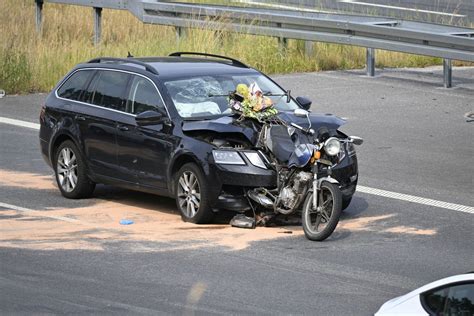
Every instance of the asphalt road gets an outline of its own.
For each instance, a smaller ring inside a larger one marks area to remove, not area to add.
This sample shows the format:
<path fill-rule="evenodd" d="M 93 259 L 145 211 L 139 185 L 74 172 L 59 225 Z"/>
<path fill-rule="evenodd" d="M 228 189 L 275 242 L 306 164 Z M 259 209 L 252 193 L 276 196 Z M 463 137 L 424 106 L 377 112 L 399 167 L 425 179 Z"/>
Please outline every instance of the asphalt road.
<path fill-rule="evenodd" d="M 268 314 L 372 315 L 383 302 L 439 278 L 474 270 L 474 214 L 358 192 L 335 232 L 327 241 L 319 243 L 308 241 L 301 233 L 301 227 L 258 228 L 254 230 L 230 229 L 226 223 L 228 216 L 222 215 L 217 223 L 203 227 L 181 223 L 172 200 L 99 185 L 93 199 L 73 201 L 62 198 L 53 184 L 51 171 L 40 157 L 36 129 L 0 123 L 0 310 L 2 314 L 65 313 L 94 314 Z M 474 122 L 467 122 L 463 114 L 474 110 L 474 68 L 454 69 L 454 89 L 442 89 L 442 72 L 439 67 L 424 70 L 385 70 L 374 78 L 364 77 L 361 71 L 296 74 L 273 77 L 296 95 L 305 95 L 314 100 L 313 111 L 336 114 L 349 120 L 341 130 L 364 138 L 365 142 L 358 150 L 362 186 L 473 207 L 473 150 Z M 0 118 L 10 118 L 37 123 L 38 112 L 46 95 L 8 96 L 0 100 Z M 118 225 L 119 218 L 134 218 L 135 224 L 128 226 Z"/>

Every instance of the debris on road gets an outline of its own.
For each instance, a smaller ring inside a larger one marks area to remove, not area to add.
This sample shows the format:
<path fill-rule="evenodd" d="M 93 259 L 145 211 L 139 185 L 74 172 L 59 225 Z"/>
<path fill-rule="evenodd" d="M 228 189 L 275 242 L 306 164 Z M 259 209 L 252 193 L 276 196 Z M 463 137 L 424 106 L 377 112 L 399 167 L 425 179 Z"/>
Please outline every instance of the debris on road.
<path fill-rule="evenodd" d="M 132 220 L 125 219 L 121 219 L 123 220 L 120 220 L 120 224 L 123 225 L 130 225 L 134 223 Z"/>
<path fill-rule="evenodd" d="M 466 122 L 473 122 L 474 120 L 474 112 L 470 111 L 472 112 L 468 112 L 463 116 L 466 118 Z"/>
<path fill-rule="evenodd" d="M 255 220 L 254 218 L 248 217 L 242 214 L 238 214 L 232 218 L 230 222 L 230 225 L 234 227 L 251 229 L 255 229 L 256 225 Z"/>

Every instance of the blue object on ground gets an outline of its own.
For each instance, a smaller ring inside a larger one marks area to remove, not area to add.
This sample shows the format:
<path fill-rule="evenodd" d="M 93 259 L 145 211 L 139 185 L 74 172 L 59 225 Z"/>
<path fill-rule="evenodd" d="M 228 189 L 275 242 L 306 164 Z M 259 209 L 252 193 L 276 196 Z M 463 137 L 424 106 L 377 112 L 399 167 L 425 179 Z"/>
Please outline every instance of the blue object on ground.
<path fill-rule="evenodd" d="M 123 225 L 130 225 L 134 223 L 132 220 L 125 219 L 121 219 L 123 220 L 120 220 L 120 224 Z"/>

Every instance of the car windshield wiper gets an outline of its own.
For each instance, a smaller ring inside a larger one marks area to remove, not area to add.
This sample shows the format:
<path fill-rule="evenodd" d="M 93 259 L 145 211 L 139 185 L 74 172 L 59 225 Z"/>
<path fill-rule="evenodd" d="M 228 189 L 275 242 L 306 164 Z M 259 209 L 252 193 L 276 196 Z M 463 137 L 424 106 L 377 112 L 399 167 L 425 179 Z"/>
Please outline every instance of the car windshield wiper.
<path fill-rule="evenodd" d="M 214 94 L 210 93 L 206 96 L 211 97 L 228 97 L 233 93 L 231 92 L 230 92 L 226 94 Z"/>
<path fill-rule="evenodd" d="M 276 93 L 266 92 L 263 93 L 264 96 L 278 96 L 282 97 L 286 95 L 287 99 L 286 103 L 289 103 L 291 99 L 291 90 L 288 90 L 284 93 L 279 93 L 281 94 Z M 230 92 L 226 94 L 213 94 L 209 93 L 208 96 L 209 97 L 227 97 L 231 96 L 233 92 Z"/>
<path fill-rule="evenodd" d="M 286 103 L 290 103 L 291 97 L 291 90 L 287 90 L 286 92 L 282 94 L 278 94 L 269 92 L 264 92 L 263 95 L 266 96 L 279 96 L 281 97 L 286 96 L 287 98 Z"/>

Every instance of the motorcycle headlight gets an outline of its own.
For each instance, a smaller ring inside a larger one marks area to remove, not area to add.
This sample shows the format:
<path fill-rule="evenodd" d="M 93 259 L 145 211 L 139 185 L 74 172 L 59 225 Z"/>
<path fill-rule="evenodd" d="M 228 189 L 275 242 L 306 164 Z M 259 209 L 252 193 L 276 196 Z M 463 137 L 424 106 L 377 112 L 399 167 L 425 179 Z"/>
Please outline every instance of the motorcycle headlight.
<path fill-rule="evenodd" d="M 334 156 L 338 154 L 340 152 L 341 148 L 341 144 L 339 140 L 335 137 L 330 137 L 329 140 L 328 138 L 324 144 L 324 146 L 325 152 L 330 156 Z"/>
<path fill-rule="evenodd" d="M 253 165 L 260 168 L 267 169 L 266 165 L 265 164 L 258 153 L 256 152 L 244 152 L 244 154 L 247 158 L 252 164 Z"/>
<path fill-rule="evenodd" d="M 226 150 L 213 150 L 212 152 L 214 159 L 215 162 L 219 164 L 226 164 L 241 165 L 245 165 L 245 163 L 242 158 L 236 151 Z"/>

